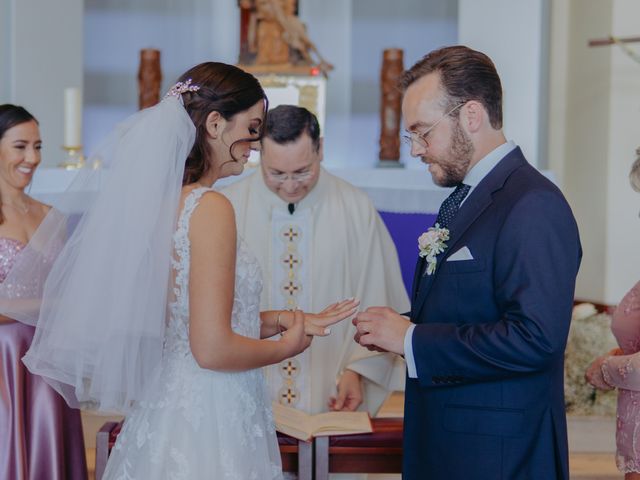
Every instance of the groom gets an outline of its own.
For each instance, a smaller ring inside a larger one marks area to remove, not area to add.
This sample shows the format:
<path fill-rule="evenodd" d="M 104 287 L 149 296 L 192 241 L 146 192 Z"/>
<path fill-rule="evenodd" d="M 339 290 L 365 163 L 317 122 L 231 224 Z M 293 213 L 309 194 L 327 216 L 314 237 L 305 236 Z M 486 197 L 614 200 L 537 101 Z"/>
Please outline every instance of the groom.
<path fill-rule="evenodd" d="M 409 369 L 406 386 L 403 478 L 407 479 L 568 479 L 568 454 L 563 392 L 563 355 L 569 327 L 575 280 L 582 255 L 576 222 L 561 192 L 526 161 L 520 148 L 505 139 L 502 129 L 502 87 L 493 62 L 485 55 L 460 45 L 431 52 L 404 74 L 403 120 L 409 134 L 412 155 L 421 157 L 437 185 L 456 188 L 441 206 L 436 227 L 422 241 L 414 280 L 410 320 L 386 307 L 374 307 L 356 316 L 356 340 L 362 345 L 404 355 Z"/>

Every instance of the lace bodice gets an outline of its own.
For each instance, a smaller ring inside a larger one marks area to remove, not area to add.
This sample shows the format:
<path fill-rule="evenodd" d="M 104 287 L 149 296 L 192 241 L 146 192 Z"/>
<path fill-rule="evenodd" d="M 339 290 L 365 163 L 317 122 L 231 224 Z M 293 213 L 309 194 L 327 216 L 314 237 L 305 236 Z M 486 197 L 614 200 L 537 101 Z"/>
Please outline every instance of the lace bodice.
<path fill-rule="evenodd" d="M 167 327 L 162 361 L 145 388 L 144 399 L 139 402 L 128 416 L 110 457 L 103 479 L 108 480 L 158 479 L 184 480 L 218 478 L 226 480 L 281 480 L 281 465 L 273 419 L 262 372 L 258 369 L 235 372 L 218 371 L 201 368 L 192 355 L 189 343 L 189 276 L 190 256 L 189 223 L 192 215 L 207 188 L 200 188 L 188 193 L 173 238 L 174 254 L 172 263 L 174 279 L 168 306 Z M 261 271 L 256 259 L 239 239 L 237 247 L 235 290 L 231 321 L 233 330 L 240 335 L 258 338 L 260 333 L 259 301 L 262 288 Z"/>
<path fill-rule="evenodd" d="M 195 189 L 186 197 L 173 239 L 174 249 L 173 267 L 175 278 L 173 290 L 173 300 L 169 303 L 168 328 L 165 344 L 165 351 L 177 353 L 187 356 L 191 355 L 188 339 L 189 329 L 189 276 L 190 254 L 189 227 L 190 219 L 203 194 L 212 190 L 204 187 Z M 242 239 L 238 237 L 235 281 L 234 298 L 231 321 L 233 330 L 240 335 L 255 338 L 260 337 L 259 300 L 263 285 L 259 263 L 255 257 L 248 249 Z"/>

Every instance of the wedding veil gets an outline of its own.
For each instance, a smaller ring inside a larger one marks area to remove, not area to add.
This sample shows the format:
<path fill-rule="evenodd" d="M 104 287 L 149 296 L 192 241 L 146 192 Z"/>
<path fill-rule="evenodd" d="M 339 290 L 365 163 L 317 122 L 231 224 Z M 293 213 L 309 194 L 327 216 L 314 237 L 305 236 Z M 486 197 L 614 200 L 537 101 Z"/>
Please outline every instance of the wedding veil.
<path fill-rule="evenodd" d="M 64 196 L 64 201 L 49 213 L 26 248 L 18 256 L 14 267 L 0 288 L 0 311 L 5 315 L 37 326 L 32 345 L 23 360 L 31 372 L 43 376 L 48 383 L 61 393 L 70 405 L 88 407 L 107 412 L 126 412 L 133 402 L 140 399 L 146 382 L 161 361 L 171 266 L 172 240 L 180 197 L 185 161 L 195 141 L 195 128 L 178 95 L 167 97 L 157 105 L 134 114 L 115 129 L 89 161 L 100 159 L 105 169 L 82 169 Z M 41 295 L 41 302 L 33 300 Z"/>

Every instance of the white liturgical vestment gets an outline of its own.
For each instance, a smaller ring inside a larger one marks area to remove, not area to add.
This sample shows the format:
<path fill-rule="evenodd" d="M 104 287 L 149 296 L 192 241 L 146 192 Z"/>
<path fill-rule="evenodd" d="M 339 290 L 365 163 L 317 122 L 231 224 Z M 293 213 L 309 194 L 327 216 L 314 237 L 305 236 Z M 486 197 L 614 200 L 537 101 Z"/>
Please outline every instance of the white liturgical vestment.
<path fill-rule="evenodd" d="M 286 203 L 266 187 L 260 170 L 222 190 L 234 206 L 238 231 L 258 259 L 263 271 L 264 288 L 261 299 L 261 310 L 299 309 L 317 313 L 330 304 L 349 297 L 361 300 L 360 310 L 372 306 L 389 306 L 400 312 L 409 311 L 409 302 L 402 279 L 395 246 L 383 222 L 366 194 L 348 183 L 321 169 L 319 180 L 309 194 L 297 204 L 294 213 L 289 213 Z M 372 412 L 380 405 L 388 389 L 404 389 L 405 363 L 396 355 L 371 352 L 355 343 L 353 337 L 355 329 L 348 319 L 333 326 L 328 337 L 314 339 L 310 348 L 298 356 L 266 369 L 267 381 L 273 399 L 311 413 L 328 411 L 327 402 L 336 392 L 336 380 L 346 368 L 363 375 L 365 390 L 364 408 Z"/>

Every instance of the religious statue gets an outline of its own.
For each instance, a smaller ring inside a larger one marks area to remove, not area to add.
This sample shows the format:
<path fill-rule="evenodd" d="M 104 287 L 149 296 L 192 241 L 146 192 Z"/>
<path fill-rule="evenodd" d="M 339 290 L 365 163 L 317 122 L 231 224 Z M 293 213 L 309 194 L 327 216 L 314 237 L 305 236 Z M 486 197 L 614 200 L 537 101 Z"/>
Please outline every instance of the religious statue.
<path fill-rule="evenodd" d="M 264 73 L 283 73 L 288 72 L 307 73 L 311 66 L 326 76 L 333 66 L 324 60 L 314 43 L 308 37 L 305 25 L 298 19 L 298 0 L 237 0 L 241 11 L 240 56 L 239 61 L 242 66 L 256 66 L 254 70 L 258 70 Z"/>
<path fill-rule="evenodd" d="M 160 98 L 160 91 L 162 78 L 162 74 L 160 64 L 160 51 L 155 49 L 142 49 L 140 52 L 140 63 L 138 73 L 139 109 L 143 109 L 154 105 L 158 103 Z"/>
<path fill-rule="evenodd" d="M 403 72 L 403 50 L 395 48 L 384 49 L 381 73 L 381 95 L 380 116 L 381 126 L 379 159 L 384 166 L 400 166 L 398 161 L 400 157 L 400 126 L 402 94 L 398 86 L 399 79 Z"/>

